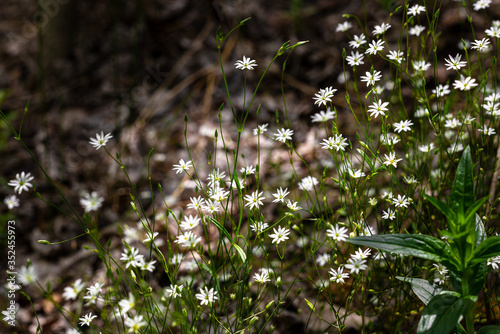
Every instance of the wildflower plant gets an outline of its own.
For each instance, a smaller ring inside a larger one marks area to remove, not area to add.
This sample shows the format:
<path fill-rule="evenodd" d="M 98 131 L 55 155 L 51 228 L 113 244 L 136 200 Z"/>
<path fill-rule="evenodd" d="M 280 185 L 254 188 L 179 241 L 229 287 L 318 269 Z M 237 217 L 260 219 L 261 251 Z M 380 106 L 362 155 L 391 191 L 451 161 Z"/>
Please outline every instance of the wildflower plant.
<path fill-rule="evenodd" d="M 44 175 L 69 209 L 59 210 L 82 229 L 81 234 L 64 241 L 39 241 L 47 246 L 81 238 L 87 239 L 86 250 L 99 258 L 104 277 L 76 277 L 64 281 L 59 288 L 63 302 L 51 297 L 55 288 L 38 283 L 42 278 L 31 264 L 19 270 L 22 295 L 37 289 L 58 308 L 72 329 L 109 333 L 203 333 L 273 332 L 284 311 L 300 308 L 305 332 L 314 332 L 312 319 L 319 319 L 318 332 L 342 332 L 359 317 L 358 332 L 416 331 L 421 333 L 474 332 L 474 320 L 498 322 L 494 311 L 498 306 L 498 270 L 500 259 L 496 204 L 499 158 L 498 142 L 500 95 L 496 89 L 496 47 L 500 23 L 493 21 L 491 27 L 477 36 L 469 47 L 461 40 L 459 49 L 447 55 L 438 54 L 439 5 L 431 14 L 431 7 L 404 0 L 386 19 L 371 26 L 351 14 L 332 30 L 347 39 L 342 55 L 343 83 L 328 83 L 306 96 L 312 111 L 306 118 L 308 126 L 298 126 L 290 115 L 285 92 L 287 64 L 297 47 L 307 47 L 306 42 L 283 43 L 267 65 L 241 54 L 228 64 L 237 70 L 229 71 L 223 53 L 228 37 L 247 20 L 227 33 L 216 30 L 216 45 L 225 98 L 217 112 L 218 126 L 210 135 L 209 152 L 205 157 L 190 146 L 191 119 L 186 115 L 184 121 L 185 150 L 167 169 L 169 182 L 182 184 L 172 193 L 152 181 L 152 149 L 147 157 L 147 174 L 145 180 L 131 180 L 126 160 L 111 151 L 119 148 L 113 136 L 100 131 L 87 144 L 114 163 L 130 185 L 128 218 L 133 215 L 133 221 L 116 227 L 121 241 L 112 243 L 100 229 L 98 212 L 111 202 L 109 195 L 97 190 L 79 195 L 80 207 L 73 207 L 21 138 L 21 128 L 17 131 L 2 112 L 2 120 L 35 160 L 43 174 L 20 172 L 8 184 L 12 193 L 3 202 L 14 215 L 28 192 L 50 204 L 35 187 Z M 280 60 L 282 104 L 274 112 L 275 122 L 258 102 L 262 84 L 272 65 Z M 243 79 L 243 99 L 232 97 L 232 80 Z M 426 306 L 417 325 L 414 321 L 420 304 L 403 282 L 409 282 L 413 292 Z M 488 6 L 488 0 L 475 3 L 476 12 Z M 488 316 L 481 315 L 479 301 L 487 305 Z M 152 203 L 146 203 L 141 188 L 145 188 Z M 252 58 L 261 59 L 265 56 L 252 54 Z M 448 197 L 447 204 L 436 199 Z"/>
<path fill-rule="evenodd" d="M 425 198 L 430 202 L 446 217 L 448 224 L 446 230 L 439 231 L 442 239 L 427 235 L 405 234 L 362 236 L 349 239 L 350 243 L 371 247 L 384 251 L 409 256 L 414 256 L 433 261 L 448 268 L 439 270 L 440 277 L 449 271 L 452 285 L 455 291 L 447 291 L 430 284 L 425 280 L 397 277 L 404 281 L 408 281 L 419 297 L 424 294 L 422 300 L 426 305 L 417 329 L 417 333 L 447 333 L 454 329 L 464 330 L 459 323 L 463 317 L 466 321 L 466 333 L 475 333 L 473 321 L 475 304 L 477 300 L 477 295 L 482 289 L 486 279 L 488 259 L 493 258 L 500 255 L 500 236 L 494 236 L 487 238 L 483 224 L 480 218 L 476 213 L 480 208 L 488 200 L 488 196 L 475 200 L 473 169 L 469 146 L 464 151 L 456 173 L 448 204 L 425 194 Z M 495 328 L 489 327 L 489 332 L 500 331 L 500 325 Z M 443 278 L 438 278 L 437 282 L 442 284 Z"/>

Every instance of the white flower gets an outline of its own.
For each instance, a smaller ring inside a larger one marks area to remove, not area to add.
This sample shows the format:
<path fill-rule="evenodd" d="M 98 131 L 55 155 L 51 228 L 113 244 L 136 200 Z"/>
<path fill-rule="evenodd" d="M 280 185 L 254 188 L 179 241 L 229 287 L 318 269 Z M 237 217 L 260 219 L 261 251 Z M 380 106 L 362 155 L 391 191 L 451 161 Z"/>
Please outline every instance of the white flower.
<path fill-rule="evenodd" d="M 349 175 L 353 178 L 360 178 L 366 176 L 366 174 L 359 169 L 357 170 L 349 169 Z"/>
<path fill-rule="evenodd" d="M 139 315 L 135 315 L 134 318 L 125 317 L 125 322 L 124 320 L 125 325 L 129 328 L 128 332 L 130 332 L 139 333 L 139 329 L 149 324 L 145 320 L 144 322 L 143 316 Z"/>
<path fill-rule="evenodd" d="M 120 260 L 126 264 L 126 268 L 127 268 L 131 265 L 134 267 L 138 267 L 144 260 L 143 261 L 144 256 L 139 254 L 139 252 L 137 248 L 133 247 L 125 250 L 125 253 L 121 253 L 121 257 Z"/>
<path fill-rule="evenodd" d="M 425 30 L 425 27 L 420 25 L 415 25 L 415 26 L 410 28 L 409 31 L 409 35 L 413 35 L 418 36 Z"/>
<path fill-rule="evenodd" d="M 384 102 L 381 100 L 377 100 L 379 101 L 374 101 L 372 105 L 371 104 L 367 112 L 370 112 L 370 117 L 372 117 L 376 118 L 379 114 L 384 115 L 385 115 L 385 111 L 389 110 L 387 108 L 387 107 L 389 104 L 389 102 Z"/>
<path fill-rule="evenodd" d="M 298 185 L 299 189 L 307 191 L 313 190 L 315 185 L 319 184 L 317 178 L 310 176 L 306 176 L 308 177 L 305 177 L 300 181 Z"/>
<path fill-rule="evenodd" d="M 321 111 L 311 116 L 312 120 L 312 122 L 325 122 L 327 121 L 335 118 L 336 113 L 335 111 L 331 111 L 328 107 L 326 111 Z"/>
<path fill-rule="evenodd" d="M 258 234 L 263 232 L 264 230 L 268 228 L 268 224 L 261 221 L 257 221 L 250 225 L 252 230 Z"/>
<path fill-rule="evenodd" d="M 414 116 L 417 118 L 421 118 L 426 116 L 429 115 L 429 111 L 425 107 L 421 106 L 415 111 Z"/>
<path fill-rule="evenodd" d="M 351 28 L 352 26 L 352 24 L 348 21 L 344 21 L 346 22 L 339 23 L 336 28 L 336 32 L 345 32 Z"/>
<path fill-rule="evenodd" d="M 426 11 L 425 7 L 420 5 L 414 5 L 408 9 L 408 15 L 413 16 L 415 16 L 421 13 Z"/>
<path fill-rule="evenodd" d="M 428 143 L 430 144 L 425 144 L 418 146 L 418 150 L 422 152 L 427 153 L 431 151 L 434 147 L 434 144 L 432 143 Z"/>
<path fill-rule="evenodd" d="M 125 314 L 131 310 L 134 309 L 135 305 L 135 299 L 133 295 L 129 291 L 128 298 L 129 299 L 121 299 L 118 304 L 121 312 L 121 314 Z"/>
<path fill-rule="evenodd" d="M 470 44 L 472 49 L 476 49 L 480 52 L 484 52 L 489 50 L 490 46 L 490 42 L 489 39 L 485 38 L 484 38 L 480 40 L 476 40 Z"/>
<path fill-rule="evenodd" d="M 262 197 L 263 192 L 258 193 L 258 191 L 254 191 L 251 195 L 246 195 L 245 198 L 246 202 L 247 200 L 246 206 L 249 206 L 249 209 L 255 208 L 259 208 L 260 205 L 263 205 L 262 200 L 266 198 L 264 197 Z"/>
<path fill-rule="evenodd" d="M 327 139 L 323 139 L 323 143 L 319 144 L 323 147 L 322 148 L 326 150 L 334 149 L 338 152 L 340 150 L 344 151 L 345 147 L 349 145 L 346 138 L 343 138 L 342 134 L 335 134 L 334 137 L 330 137 Z"/>
<path fill-rule="evenodd" d="M 152 260 L 148 262 L 145 262 L 143 259 L 139 264 L 138 268 L 139 268 L 144 271 L 146 271 L 153 272 L 155 268 L 154 263 L 156 263 L 156 260 Z M 190 240 L 191 242 L 191 239 Z"/>
<path fill-rule="evenodd" d="M 25 174 L 24 170 L 21 174 L 17 173 L 16 175 L 16 179 L 14 180 L 9 181 L 8 185 L 14 187 L 14 191 L 20 194 L 21 194 L 23 190 L 28 191 L 31 186 L 32 188 L 32 184 L 30 182 L 35 178 L 29 173 Z"/>
<path fill-rule="evenodd" d="M 500 256 L 496 256 L 496 257 L 491 258 L 487 260 L 487 265 L 491 266 L 493 270 L 497 270 L 499 268 L 500 260 Z"/>
<path fill-rule="evenodd" d="M 203 207 L 204 210 L 209 211 L 212 215 L 214 212 L 218 212 L 220 208 L 220 206 L 219 202 L 208 199 L 204 202 L 206 203 Z"/>
<path fill-rule="evenodd" d="M 377 35 L 385 33 L 391 26 L 392 25 L 385 23 L 380 24 L 382 25 L 375 25 L 373 32 L 372 30 L 373 35 Z"/>
<path fill-rule="evenodd" d="M 316 96 L 312 98 L 315 100 L 314 104 L 320 105 L 324 104 L 325 106 L 327 102 L 331 102 L 331 98 L 335 95 L 333 94 L 338 90 L 331 87 L 326 87 L 328 88 L 321 89 L 314 95 Z"/>
<path fill-rule="evenodd" d="M 256 61 L 246 57 L 247 56 L 243 56 L 243 60 L 238 60 L 235 62 L 235 66 L 237 69 L 244 70 L 253 70 L 254 68 L 252 67 L 257 66 Z"/>
<path fill-rule="evenodd" d="M 445 122 L 444 126 L 447 128 L 457 128 L 461 126 L 462 124 L 457 118 L 453 117 L 452 119 L 447 119 Z"/>
<path fill-rule="evenodd" d="M 375 55 L 380 51 L 384 49 L 384 41 L 382 40 L 373 40 L 369 45 L 368 49 L 365 52 L 366 54 Z"/>
<path fill-rule="evenodd" d="M 102 205 L 104 198 L 98 195 L 98 193 L 94 191 L 90 194 L 87 192 L 85 192 L 80 200 L 80 204 L 84 209 L 86 213 L 93 211 L 97 211 Z"/>
<path fill-rule="evenodd" d="M 496 133 L 495 129 L 493 128 L 488 127 L 487 125 L 483 125 L 483 127 L 479 129 L 478 130 L 478 131 L 483 133 L 488 136 L 495 135 Z"/>
<path fill-rule="evenodd" d="M 320 266 L 324 266 L 329 262 L 331 258 L 330 254 L 326 253 L 319 255 L 316 259 L 316 263 Z"/>
<path fill-rule="evenodd" d="M 205 287 L 203 291 L 203 288 L 200 288 L 200 293 L 196 294 L 195 297 L 200 300 L 200 304 L 203 305 L 209 305 L 207 304 L 212 303 L 219 298 L 216 296 L 217 292 L 212 287 L 209 291 L 207 287 Z"/>
<path fill-rule="evenodd" d="M 19 199 L 14 195 L 9 195 L 11 196 L 7 196 L 4 200 L 5 205 L 6 204 L 9 210 L 11 210 L 14 208 L 19 206 Z"/>
<path fill-rule="evenodd" d="M 180 285 L 174 285 L 170 284 L 170 287 L 165 290 L 165 293 L 168 294 L 168 297 L 176 298 L 180 296 L 181 296 L 184 286 L 182 284 Z"/>
<path fill-rule="evenodd" d="M 240 170 L 240 172 L 244 175 L 250 175 L 255 174 L 256 170 L 254 166 L 253 168 L 253 165 L 249 165 L 251 166 L 242 167 Z"/>
<path fill-rule="evenodd" d="M 414 124 L 409 120 L 405 120 L 400 122 L 394 123 L 395 131 L 399 133 L 402 131 L 406 132 L 411 130 L 411 126 Z"/>
<path fill-rule="evenodd" d="M 87 294 L 92 295 L 97 295 L 101 293 L 102 293 L 102 289 L 104 285 L 104 283 L 94 283 L 94 285 L 93 285 L 88 288 L 87 289 Z"/>
<path fill-rule="evenodd" d="M 155 232 L 149 231 L 147 232 L 146 233 L 146 239 L 145 239 L 141 242 L 145 243 L 149 243 L 153 241 L 159 234 L 159 232 Z M 158 244 L 157 245 L 158 247 Z"/>
<path fill-rule="evenodd" d="M 273 229 L 274 233 L 269 235 L 273 240 L 272 239 L 272 243 L 274 243 L 278 244 L 282 241 L 284 241 L 288 239 L 289 238 L 288 236 L 290 232 L 290 230 L 279 226 L 277 231 L 274 227 Z"/>
<path fill-rule="evenodd" d="M 220 182 L 224 180 L 226 176 L 224 171 L 220 172 L 219 168 L 216 169 L 218 170 L 211 171 L 213 172 L 209 174 L 207 178 L 208 182 L 208 187 L 214 187 L 215 185 L 219 185 Z"/>
<path fill-rule="evenodd" d="M 490 6 L 491 2 L 491 0 L 479 0 L 473 4 L 473 7 L 475 11 L 479 11 L 479 10 L 488 8 Z"/>
<path fill-rule="evenodd" d="M 429 63 L 425 62 L 425 60 L 421 60 L 417 61 L 414 61 L 413 64 L 414 70 L 417 72 L 423 72 L 427 71 L 427 69 L 432 65 Z"/>
<path fill-rule="evenodd" d="M 391 210 L 390 208 L 386 211 L 383 210 L 383 214 L 382 217 L 383 219 L 387 219 L 394 220 L 396 217 L 396 212 Z"/>
<path fill-rule="evenodd" d="M 364 64 L 363 60 L 364 56 L 365 55 L 360 54 L 358 51 L 354 52 L 351 51 L 351 55 L 346 57 L 346 60 L 351 67 L 352 67 Z"/>
<path fill-rule="evenodd" d="M 281 187 L 275 191 L 277 192 L 271 195 L 275 197 L 276 198 L 272 201 L 273 203 L 280 202 L 285 202 L 285 198 L 289 193 L 287 188 L 284 189 L 284 191 Z"/>
<path fill-rule="evenodd" d="M 483 108 L 489 115 L 496 116 L 499 114 L 500 108 L 500 103 L 496 103 L 493 101 L 488 101 L 482 105 Z"/>
<path fill-rule="evenodd" d="M 386 134 L 382 134 L 380 135 L 380 139 L 383 144 L 387 146 L 392 146 L 396 144 L 400 141 L 400 139 L 397 134 L 387 133 Z"/>
<path fill-rule="evenodd" d="M 403 177 L 404 181 L 408 184 L 413 184 L 418 183 L 418 181 L 415 177 L 414 175 L 411 175 Z"/>
<path fill-rule="evenodd" d="M 73 283 L 71 287 L 65 287 L 62 295 L 65 300 L 74 300 L 83 289 L 85 285 L 86 284 L 82 283 L 82 279 L 79 278 Z"/>
<path fill-rule="evenodd" d="M 500 38 L 500 27 L 496 26 L 492 26 L 491 28 L 485 30 L 486 35 L 493 38 Z"/>
<path fill-rule="evenodd" d="M 228 198 L 229 194 L 229 191 L 225 191 L 225 190 L 217 186 L 216 186 L 212 189 L 210 189 L 210 198 L 218 202 L 221 202 Z"/>
<path fill-rule="evenodd" d="M 23 285 L 28 285 L 33 283 L 37 281 L 38 279 L 38 274 L 33 264 L 28 266 L 23 266 L 18 272 L 17 280 Z"/>
<path fill-rule="evenodd" d="M 391 200 L 393 204 L 397 207 L 402 207 L 407 208 L 409 204 L 407 197 L 403 195 L 402 197 L 399 193 L 396 200 L 396 198 L 394 198 Z"/>
<path fill-rule="evenodd" d="M 104 136 L 103 131 L 101 131 L 101 135 L 97 134 L 96 133 L 96 138 L 90 138 L 90 144 L 96 148 L 96 150 L 106 145 L 110 138 L 112 138 L 111 132 L 105 135 Z"/>
<path fill-rule="evenodd" d="M 80 326 L 84 326 L 85 325 L 90 326 L 90 325 L 93 320 L 93 319 L 97 317 L 96 315 L 92 315 L 92 312 L 89 313 L 84 316 L 79 318 L 80 324 Z"/>
<path fill-rule="evenodd" d="M 275 140 L 285 143 L 287 139 L 288 140 L 291 140 L 294 131 L 290 129 L 289 129 L 281 128 L 283 129 L 278 129 L 278 131 L 275 135 L 274 133 L 275 138 L 276 136 Z"/>
<path fill-rule="evenodd" d="M 173 170 L 177 171 L 176 172 L 176 174 L 181 173 L 185 171 L 187 172 L 192 166 L 192 161 L 189 161 L 185 162 L 182 158 L 180 161 L 179 159 L 179 164 L 174 166 Z"/>
<path fill-rule="evenodd" d="M 179 254 L 174 254 L 170 260 L 171 264 L 176 265 L 177 265 L 181 264 L 184 258 L 184 255 L 181 253 L 177 253 Z"/>
<path fill-rule="evenodd" d="M 200 196 L 196 197 L 192 197 L 190 198 L 190 202 L 192 202 L 187 205 L 187 208 L 189 208 L 197 210 L 201 209 L 204 204 L 205 200 Z"/>
<path fill-rule="evenodd" d="M 336 270 L 332 268 L 329 272 L 331 276 L 330 280 L 333 281 L 335 281 L 335 283 L 339 283 L 343 284 L 345 283 L 345 279 L 349 278 L 349 274 L 343 272 L 343 267 L 342 269 L 341 267 Z"/>
<path fill-rule="evenodd" d="M 295 211 L 301 210 L 302 209 L 299 205 L 298 207 L 298 202 L 293 202 L 289 200 L 287 200 L 287 206 L 290 210 Z"/>
<path fill-rule="evenodd" d="M 449 89 L 449 85 L 444 85 L 440 84 L 435 88 L 437 89 L 432 90 L 432 93 L 436 95 L 436 97 L 441 97 L 450 94 L 451 92 Z"/>
<path fill-rule="evenodd" d="M 258 127 L 254 129 L 253 130 L 253 134 L 257 136 L 257 135 L 262 134 L 267 131 L 268 124 L 266 123 L 267 124 L 258 125 Z"/>
<path fill-rule="evenodd" d="M 381 72 L 379 71 L 374 70 L 373 73 L 368 72 L 367 71 L 365 76 L 361 76 L 361 81 L 367 83 L 367 87 L 371 85 L 375 85 L 376 82 L 380 81 L 381 77 Z"/>
<path fill-rule="evenodd" d="M 396 159 L 396 157 L 395 152 L 390 152 L 389 155 L 384 154 L 385 160 L 383 163 L 387 166 L 391 165 L 397 168 L 397 163 L 403 159 Z"/>
<path fill-rule="evenodd" d="M 371 251 L 369 248 L 363 250 L 360 248 L 358 248 L 352 256 L 352 258 L 359 259 L 367 259 L 369 255 L 370 257 Z M 370 233 L 366 233 L 363 235 L 373 235 L 376 233 L 368 232 Z M 368 226 L 368 230 L 372 228 Z M 365 229 L 366 231 L 366 228 Z"/>
<path fill-rule="evenodd" d="M 193 216 L 191 215 L 187 216 L 185 216 L 183 221 L 180 225 L 180 227 L 184 230 L 191 230 L 198 226 L 201 220 L 198 215 Z"/>
<path fill-rule="evenodd" d="M 350 46 L 353 48 L 357 48 L 362 45 L 366 43 L 365 35 L 363 34 L 358 35 L 354 35 L 353 38 L 353 40 L 349 42 L 349 46 Z"/>
<path fill-rule="evenodd" d="M 467 62 L 465 61 L 461 61 L 461 59 L 462 55 L 461 55 L 457 53 L 457 54 L 454 59 L 451 55 L 449 55 L 449 59 L 445 59 L 445 60 L 447 67 L 448 65 L 447 70 L 453 69 L 454 70 L 459 70 L 463 67 L 467 65 Z"/>
<path fill-rule="evenodd" d="M 395 61 L 400 64 L 404 61 L 404 57 L 403 59 L 404 53 L 401 51 L 389 51 L 389 54 L 386 56 L 390 59 Z"/>
<path fill-rule="evenodd" d="M 333 226 L 329 229 L 327 231 L 327 236 L 332 238 L 335 242 L 345 241 L 348 237 L 349 233 L 348 229 L 345 227 L 341 227 L 337 225 L 338 226 Z"/>
<path fill-rule="evenodd" d="M 364 270 L 367 269 L 366 260 L 361 258 L 359 258 L 352 257 L 348 260 L 348 264 L 346 264 L 344 268 L 349 269 L 351 274 L 358 274 L 359 272 Z"/>
<path fill-rule="evenodd" d="M 262 284 L 266 284 L 265 283 L 270 281 L 269 274 L 267 272 L 266 272 L 259 273 L 255 273 L 254 278 L 255 281 Z"/>

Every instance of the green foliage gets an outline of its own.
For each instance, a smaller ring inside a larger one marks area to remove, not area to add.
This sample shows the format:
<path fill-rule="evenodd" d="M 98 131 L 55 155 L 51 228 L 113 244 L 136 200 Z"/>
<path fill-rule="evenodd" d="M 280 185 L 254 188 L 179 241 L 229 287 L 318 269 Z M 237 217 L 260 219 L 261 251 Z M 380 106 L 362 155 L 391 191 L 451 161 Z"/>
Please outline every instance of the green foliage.
<path fill-rule="evenodd" d="M 457 292 L 443 291 L 432 285 L 424 283 L 423 280 L 399 278 L 410 283 L 414 291 L 427 306 L 424 310 L 418 326 L 418 333 L 448 333 L 457 326 L 460 319 L 465 317 L 469 334 L 472 326 L 474 304 L 481 289 L 484 284 L 486 275 L 486 261 L 490 258 L 500 254 L 500 236 L 486 238 L 484 228 L 480 219 L 475 212 L 487 201 L 488 197 L 475 201 L 474 188 L 474 181 L 470 146 L 464 150 L 457 169 L 451 193 L 449 205 L 429 196 L 425 197 L 447 217 L 449 229 L 445 235 L 447 242 L 431 236 L 417 235 L 381 235 L 362 237 L 357 237 L 347 240 L 351 243 L 366 246 L 384 251 L 431 260 L 443 264 L 451 271 L 452 283 Z"/>

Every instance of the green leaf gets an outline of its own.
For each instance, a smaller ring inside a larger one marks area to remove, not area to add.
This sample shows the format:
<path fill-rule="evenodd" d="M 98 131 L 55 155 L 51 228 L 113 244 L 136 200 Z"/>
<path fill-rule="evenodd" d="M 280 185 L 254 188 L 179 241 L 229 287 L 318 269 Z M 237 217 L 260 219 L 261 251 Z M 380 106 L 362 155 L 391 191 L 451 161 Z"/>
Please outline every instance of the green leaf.
<path fill-rule="evenodd" d="M 409 282 L 413 291 L 422 302 L 427 305 L 433 297 L 441 292 L 443 289 L 438 286 L 430 283 L 426 280 L 422 279 L 405 277 L 396 276 L 396 278 L 402 281 Z"/>
<path fill-rule="evenodd" d="M 478 334 L 500 334 L 500 326 L 490 325 L 483 327 L 476 332 Z"/>
<path fill-rule="evenodd" d="M 222 224 L 221 225 L 218 221 L 211 217 L 207 216 L 205 216 L 211 223 L 215 225 L 221 234 L 223 234 L 233 245 L 233 240 L 230 234 L 229 233 Z"/>
<path fill-rule="evenodd" d="M 435 262 L 442 263 L 450 269 L 457 269 L 458 267 L 448 244 L 441 240 L 432 236 L 422 235 L 393 234 L 391 235 L 385 235 L 365 236 L 346 239 L 349 242 L 357 245 L 361 245 L 389 252 L 405 255 L 409 255 L 435 261 Z"/>
<path fill-rule="evenodd" d="M 464 151 L 458 165 L 452 189 L 450 200 L 450 206 L 452 210 L 459 215 L 464 215 L 465 213 L 474 202 L 474 188 L 472 164 L 472 160 L 469 145 Z"/>
<path fill-rule="evenodd" d="M 484 241 L 476 248 L 472 254 L 471 259 L 468 264 L 471 265 L 478 263 L 487 261 L 490 258 L 500 255 L 500 235 L 496 235 L 498 236 L 493 236 L 489 238 Z"/>
<path fill-rule="evenodd" d="M 447 292 L 434 296 L 425 309 L 418 325 L 417 333 L 422 334 L 446 334 L 455 329 L 461 316 L 466 314 L 474 305 L 475 302 L 472 296 L 461 297 L 456 293 Z"/>
<path fill-rule="evenodd" d="M 480 217 L 476 213 L 476 226 L 475 230 L 476 234 L 475 239 L 475 248 L 477 248 L 487 237 L 483 222 L 482 221 Z"/>
<path fill-rule="evenodd" d="M 243 262 L 246 262 L 247 258 L 245 253 L 241 248 L 240 246 L 236 244 L 232 244 L 232 245 L 237 251 L 239 255 Z"/>

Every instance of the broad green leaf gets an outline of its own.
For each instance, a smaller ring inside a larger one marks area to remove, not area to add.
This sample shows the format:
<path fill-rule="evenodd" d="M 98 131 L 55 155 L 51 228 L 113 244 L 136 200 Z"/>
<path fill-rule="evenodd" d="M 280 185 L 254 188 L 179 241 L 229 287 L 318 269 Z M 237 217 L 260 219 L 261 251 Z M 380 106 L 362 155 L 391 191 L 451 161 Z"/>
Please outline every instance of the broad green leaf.
<path fill-rule="evenodd" d="M 492 237 L 488 238 L 484 241 L 476 248 L 472 254 L 471 259 L 469 262 L 469 266 L 478 263 L 487 261 L 490 258 L 500 255 L 500 235 L 492 236 Z"/>
<path fill-rule="evenodd" d="M 475 301 L 471 296 L 462 297 L 462 299 L 459 294 L 453 293 L 435 295 L 424 310 L 417 329 L 417 333 L 422 334 L 446 334 L 455 329 L 461 316 L 466 314 L 470 309 L 474 307 Z"/>
<path fill-rule="evenodd" d="M 239 255 L 243 262 L 246 262 L 247 258 L 245 253 L 241 248 L 240 246 L 236 244 L 232 244 L 237 251 Z"/>
<path fill-rule="evenodd" d="M 422 279 L 396 276 L 396 278 L 402 281 L 409 282 L 413 291 L 422 302 L 426 305 L 429 303 L 433 296 L 438 294 L 443 290 L 438 286 L 430 283 L 426 280 Z"/>
<path fill-rule="evenodd" d="M 215 225 L 221 234 L 223 234 L 233 245 L 233 240 L 231 236 L 227 230 L 226 231 L 225 227 L 212 217 L 206 216 L 206 217 L 211 223 Z"/>
<path fill-rule="evenodd" d="M 452 210 L 459 215 L 463 215 L 474 202 L 474 188 L 472 164 L 472 160 L 469 145 L 464 151 L 460 160 L 456 173 L 452 189 L 450 200 L 450 206 Z"/>
<path fill-rule="evenodd" d="M 487 237 L 483 222 L 482 221 L 480 217 L 476 214 L 475 220 L 476 224 L 476 230 L 475 228 L 476 233 L 475 242 L 475 248 L 477 248 Z"/>
<path fill-rule="evenodd" d="M 356 237 L 347 239 L 348 242 L 358 245 L 361 245 L 393 253 L 418 257 L 435 261 L 435 262 L 442 263 L 450 269 L 457 269 L 458 267 L 452 253 L 449 245 L 440 239 L 431 236 L 423 235 L 393 234 L 389 235 L 380 235 Z"/>
<path fill-rule="evenodd" d="M 500 334 L 500 326 L 491 325 L 483 327 L 476 332 L 478 334 Z"/>

